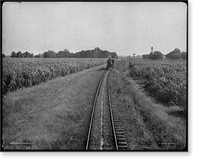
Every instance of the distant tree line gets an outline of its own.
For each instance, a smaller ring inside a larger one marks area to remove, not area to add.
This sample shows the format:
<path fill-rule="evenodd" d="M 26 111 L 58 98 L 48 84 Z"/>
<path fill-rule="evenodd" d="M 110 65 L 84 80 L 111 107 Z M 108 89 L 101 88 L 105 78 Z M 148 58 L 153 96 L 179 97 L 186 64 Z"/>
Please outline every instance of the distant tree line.
<path fill-rule="evenodd" d="M 143 59 L 159 60 L 164 58 L 169 59 L 182 59 L 186 60 L 187 58 L 187 54 L 186 52 L 182 52 L 177 48 L 174 49 L 174 50 L 165 55 L 163 54 L 159 51 L 154 51 L 153 53 L 147 54 L 142 55 Z"/>
<path fill-rule="evenodd" d="M 182 52 L 177 48 L 167 54 L 166 57 L 166 58 L 171 59 L 182 59 L 186 60 L 187 59 L 187 55 L 186 52 Z"/>
<path fill-rule="evenodd" d="M 12 52 L 11 55 L 12 58 L 34 58 L 34 54 L 32 53 L 27 52 L 27 51 L 23 53 L 20 51 L 19 52 L 15 53 L 17 52 Z"/>
<path fill-rule="evenodd" d="M 2 53 L 1 57 L 2 55 L 2 58 L 6 57 L 6 55 Z"/>
<path fill-rule="evenodd" d="M 114 58 L 118 58 L 116 52 L 110 52 L 105 50 L 101 50 L 101 49 L 97 47 L 98 48 L 96 48 L 92 50 L 83 50 L 79 52 L 73 53 L 70 52 L 66 49 L 57 53 L 51 50 L 47 51 L 42 54 L 35 55 L 26 51 L 25 53 L 21 53 L 21 51 L 17 52 L 18 53 L 13 52 L 11 53 L 11 57 L 16 58 L 34 58 L 106 58 L 110 57 Z"/>

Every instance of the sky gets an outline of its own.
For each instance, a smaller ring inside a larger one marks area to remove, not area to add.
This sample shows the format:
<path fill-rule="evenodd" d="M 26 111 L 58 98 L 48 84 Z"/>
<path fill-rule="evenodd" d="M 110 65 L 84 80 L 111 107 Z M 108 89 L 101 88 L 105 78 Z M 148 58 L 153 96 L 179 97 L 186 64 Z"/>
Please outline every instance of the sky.
<path fill-rule="evenodd" d="M 24 2 L 20 3 L 12 2 L 7 2 L 3 4 L 2 19 L 2 52 L 7 55 L 10 55 L 12 51 L 18 52 L 19 51 L 23 52 L 28 51 L 35 55 L 50 50 L 57 52 L 62 50 L 67 49 L 71 52 L 77 52 L 83 50 L 90 50 L 98 47 L 103 50 L 114 52 L 121 56 L 125 56 L 134 54 L 139 55 L 150 53 L 152 46 L 155 51 L 160 51 L 165 54 L 177 48 L 178 48 L 182 51 L 186 51 L 187 45 L 187 4 L 180 2 L 95 2 Z"/>

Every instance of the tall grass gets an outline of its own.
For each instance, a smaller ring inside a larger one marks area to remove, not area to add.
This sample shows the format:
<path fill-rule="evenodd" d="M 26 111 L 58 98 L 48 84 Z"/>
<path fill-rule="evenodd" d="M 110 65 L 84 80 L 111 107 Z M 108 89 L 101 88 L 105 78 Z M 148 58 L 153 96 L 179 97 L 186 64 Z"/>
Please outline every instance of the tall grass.
<path fill-rule="evenodd" d="M 186 89 L 186 75 L 187 73 L 186 64 L 184 61 L 174 62 L 168 60 L 158 61 L 142 60 L 138 61 L 134 63 L 130 61 L 129 66 L 130 71 L 129 74 L 132 77 L 137 77 L 143 80 L 145 90 L 153 97 L 157 100 L 167 105 L 174 105 L 182 107 L 185 111 L 186 107 L 187 98 Z"/>
<path fill-rule="evenodd" d="M 103 64 L 106 62 L 105 59 L 100 58 L 98 59 L 65 59 L 16 59 L 9 58 L 11 59 L 5 58 L 7 59 L 3 59 L 3 71 L 2 88 L 2 92 L 4 96 L 6 93 L 14 91 L 18 89 L 35 85 L 39 84 L 48 80 L 55 79 L 53 78 L 64 76 L 84 70 L 89 68 Z"/>

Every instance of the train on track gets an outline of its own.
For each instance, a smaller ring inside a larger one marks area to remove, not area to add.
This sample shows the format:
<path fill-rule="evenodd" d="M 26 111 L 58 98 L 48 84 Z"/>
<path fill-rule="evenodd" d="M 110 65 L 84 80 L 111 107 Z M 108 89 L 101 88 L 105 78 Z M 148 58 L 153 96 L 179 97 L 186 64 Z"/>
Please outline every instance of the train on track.
<path fill-rule="evenodd" d="M 115 64 L 115 60 L 111 58 L 110 57 L 107 61 L 107 65 L 106 68 L 108 71 L 111 67 L 111 69 L 114 68 Z"/>
<path fill-rule="evenodd" d="M 88 130 L 87 139 L 85 150 L 117 150 L 121 151 L 124 150 L 128 150 L 128 148 L 123 128 L 121 124 L 120 116 L 118 115 L 118 111 L 112 106 L 111 93 L 110 85 L 109 80 L 109 75 L 111 71 L 104 71 L 100 79 L 97 87 L 93 104 L 92 109 L 89 126 Z M 101 108 L 97 108 L 97 106 L 98 98 L 101 102 L 105 102 L 100 104 L 99 104 Z M 99 94 L 107 95 L 107 100 L 103 98 Z M 105 119 L 102 123 L 100 120 L 104 118 Z M 108 82 L 107 83 L 102 81 L 106 80 Z M 102 104 L 106 104 L 103 107 Z M 105 86 L 105 91 L 104 88 L 104 84 Z M 102 87 L 102 91 L 101 93 L 101 89 Z M 103 114 L 101 113 L 103 110 Z M 101 119 L 98 118 L 100 117 Z M 96 135 L 99 134 L 98 136 Z"/>

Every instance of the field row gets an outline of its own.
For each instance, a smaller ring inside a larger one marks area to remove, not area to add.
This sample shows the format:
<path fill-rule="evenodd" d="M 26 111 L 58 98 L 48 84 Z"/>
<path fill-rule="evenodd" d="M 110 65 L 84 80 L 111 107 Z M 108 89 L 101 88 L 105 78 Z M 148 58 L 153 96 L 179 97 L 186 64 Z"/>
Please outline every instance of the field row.
<path fill-rule="evenodd" d="M 132 77 L 138 77 L 143 80 L 144 87 L 147 92 L 153 97 L 157 100 L 167 105 L 173 105 L 181 107 L 185 110 L 186 106 L 187 98 L 187 88 L 186 90 L 187 83 L 186 85 L 187 78 L 186 80 L 187 75 L 186 62 L 184 61 L 180 61 L 174 62 L 166 60 L 167 61 L 159 61 L 139 60 L 134 61 L 136 62 L 132 62 L 128 65 L 130 70 L 129 75 Z"/>
<path fill-rule="evenodd" d="M 59 77 L 64 76 L 84 70 L 93 67 L 103 64 L 107 61 L 106 60 L 101 58 L 95 59 L 97 58 L 89 59 L 36 59 L 10 59 L 6 58 L 8 59 L 3 59 L 3 72 L 2 91 L 3 95 L 4 95 L 9 92 L 14 91 L 18 89 L 31 86 L 36 85 L 49 80 Z"/>

